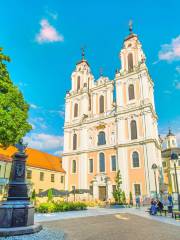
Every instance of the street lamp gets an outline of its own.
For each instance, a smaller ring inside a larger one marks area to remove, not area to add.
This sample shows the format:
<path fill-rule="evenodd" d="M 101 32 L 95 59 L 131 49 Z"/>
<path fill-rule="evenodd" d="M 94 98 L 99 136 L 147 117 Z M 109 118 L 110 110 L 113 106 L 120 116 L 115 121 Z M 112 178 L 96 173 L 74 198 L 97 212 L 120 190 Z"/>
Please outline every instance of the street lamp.
<path fill-rule="evenodd" d="M 152 169 L 154 172 L 155 185 L 156 193 L 156 198 L 158 198 L 157 187 L 156 174 L 156 172 L 157 168 L 158 168 L 156 164 L 155 163 L 152 165 Z"/>
<path fill-rule="evenodd" d="M 178 159 L 178 154 L 174 153 L 171 153 L 171 160 L 174 161 L 174 166 L 175 176 L 176 182 L 176 186 L 178 197 L 178 209 L 180 212 L 180 199 L 179 188 L 177 174 L 176 163 Z"/>

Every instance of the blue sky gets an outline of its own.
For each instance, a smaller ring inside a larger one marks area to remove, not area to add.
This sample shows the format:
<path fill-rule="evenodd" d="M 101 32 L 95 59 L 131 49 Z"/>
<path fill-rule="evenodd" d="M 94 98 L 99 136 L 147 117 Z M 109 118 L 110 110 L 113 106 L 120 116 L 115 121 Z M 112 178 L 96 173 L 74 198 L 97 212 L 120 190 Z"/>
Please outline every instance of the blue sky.
<path fill-rule="evenodd" d="M 0 28 L 0 46 L 4 47 L 4 52 L 11 57 L 12 61 L 8 66 L 13 81 L 20 88 L 24 95 L 26 100 L 31 104 L 30 117 L 30 121 L 33 125 L 34 129 L 27 138 L 30 146 L 55 154 L 62 150 L 63 136 L 64 99 L 66 90 L 70 89 L 71 81 L 70 77 L 76 63 L 81 57 L 80 50 L 82 46 L 86 46 L 86 57 L 90 64 L 92 71 L 97 79 L 99 76 L 99 69 L 103 68 L 104 75 L 107 75 L 110 79 L 114 78 L 115 69 L 120 67 L 120 62 L 118 56 L 123 40 L 128 33 L 128 21 L 132 18 L 134 25 L 134 32 L 138 34 L 140 40 L 147 58 L 147 63 L 150 73 L 155 84 L 155 97 L 156 109 L 159 119 L 159 133 L 164 134 L 170 126 L 177 135 L 180 141 L 180 109 L 179 105 L 180 99 L 180 32 L 179 28 L 180 16 L 179 12 L 180 4 L 178 0 L 174 1 L 158 0 L 141 1 L 95 0 L 88 1 L 58 0 L 33 0 L 29 1 L 19 0 L 7 0 L 1 1 Z"/>

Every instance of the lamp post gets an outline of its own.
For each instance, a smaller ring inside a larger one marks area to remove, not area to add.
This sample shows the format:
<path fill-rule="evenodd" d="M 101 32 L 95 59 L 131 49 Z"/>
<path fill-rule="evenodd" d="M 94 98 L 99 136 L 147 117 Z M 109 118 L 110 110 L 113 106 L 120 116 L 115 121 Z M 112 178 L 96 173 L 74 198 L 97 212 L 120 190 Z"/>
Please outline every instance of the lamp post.
<path fill-rule="evenodd" d="M 155 163 L 152 165 L 152 169 L 154 173 L 155 184 L 156 194 L 156 198 L 158 198 L 157 187 L 156 173 L 157 168 L 158 168 L 156 164 Z"/>
<path fill-rule="evenodd" d="M 174 153 L 171 153 L 171 159 L 174 163 L 175 178 L 176 180 L 176 186 L 178 197 L 178 209 L 180 212 L 180 200 L 179 187 L 177 175 L 177 172 L 176 163 L 178 159 L 178 154 Z"/>

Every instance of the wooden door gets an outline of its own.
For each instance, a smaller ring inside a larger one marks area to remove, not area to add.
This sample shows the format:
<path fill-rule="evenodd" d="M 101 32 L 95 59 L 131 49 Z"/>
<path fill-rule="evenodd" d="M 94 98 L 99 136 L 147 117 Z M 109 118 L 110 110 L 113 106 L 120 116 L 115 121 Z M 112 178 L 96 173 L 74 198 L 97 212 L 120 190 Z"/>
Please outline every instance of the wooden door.
<path fill-rule="evenodd" d="M 99 200 L 104 201 L 106 200 L 106 187 L 104 186 L 99 186 Z"/>

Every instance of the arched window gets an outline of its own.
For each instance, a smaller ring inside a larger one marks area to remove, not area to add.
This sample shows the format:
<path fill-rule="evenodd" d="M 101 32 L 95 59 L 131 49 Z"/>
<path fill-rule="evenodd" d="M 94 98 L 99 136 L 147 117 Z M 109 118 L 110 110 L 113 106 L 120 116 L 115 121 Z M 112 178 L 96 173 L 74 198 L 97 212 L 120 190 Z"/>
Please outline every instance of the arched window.
<path fill-rule="evenodd" d="M 76 173 L 76 160 L 73 160 L 72 163 L 72 173 Z"/>
<path fill-rule="evenodd" d="M 133 152 L 132 157 L 133 164 L 132 164 L 134 168 L 139 167 L 139 156 L 138 152 L 134 151 L 136 152 Z"/>
<path fill-rule="evenodd" d="M 132 84 L 130 84 L 128 88 L 129 101 L 130 100 L 131 100 L 135 98 L 134 89 L 134 85 Z"/>
<path fill-rule="evenodd" d="M 104 113 L 104 97 L 102 94 L 99 99 L 99 111 L 100 113 Z"/>
<path fill-rule="evenodd" d="M 77 148 L 77 134 L 74 134 L 73 137 L 73 150 L 76 150 Z"/>
<path fill-rule="evenodd" d="M 80 88 L 80 76 L 78 76 L 77 81 L 77 90 L 81 89 Z"/>
<path fill-rule="evenodd" d="M 74 117 L 78 117 L 78 104 L 76 102 L 74 105 Z"/>
<path fill-rule="evenodd" d="M 98 145 L 105 145 L 106 144 L 105 133 L 106 132 L 100 131 L 98 135 Z"/>
<path fill-rule="evenodd" d="M 131 140 L 137 139 L 137 125 L 135 120 L 132 120 L 130 125 L 131 129 Z"/>
<path fill-rule="evenodd" d="M 133 71 L 133 55 L 134 54 L 130 53 L 128 55 L 128 71 L 131 72 Z"/>
<path fill-rule="evenodd" d="M 101 172 L 105 172 L 105 158 L 104 153 L 100 153 L 99 156 L 99 171 Z"/>

